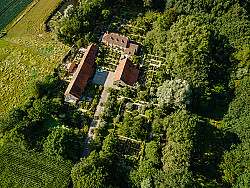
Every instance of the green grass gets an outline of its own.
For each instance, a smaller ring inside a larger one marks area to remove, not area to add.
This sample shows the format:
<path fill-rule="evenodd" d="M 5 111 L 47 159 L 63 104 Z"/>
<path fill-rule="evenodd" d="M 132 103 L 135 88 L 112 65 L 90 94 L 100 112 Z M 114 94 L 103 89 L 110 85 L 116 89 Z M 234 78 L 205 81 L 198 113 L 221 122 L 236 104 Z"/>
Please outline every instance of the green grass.
<path fill-rule="evenodd" d="M 3 113 L 9 110 L 13 107 L 24 103 L 29 96 L 29 85 L 32 80 L 44 78 L 47 74 L 51 73 L 53 69 L 57 66 L 61 58 L 51 55 L 41 53 L 35 50 L 12 44 L 4 41 L 0 41 L 0 91 L 0 105 L 1 103 L 0 113 Z"/>
<path fill-rule="evenodd" d="M 0 41 L 0 105 L 1 103 L 0 114 L 4 113 L 11 109 L 11 108 L 24 103 L 29 96 L 29 86 L 31 81 L 35 79 L 43 79 L 46 75 L 51 73 L 54 67 L 55 69 L 61 61 L 63 55 L 64 56 L 69 49 L 70 48 L 54 40 L 51 33 L 45 31 L 45 25 L 44 23 L 50 14 L 58 5 L 63 0 L 40 0 L 17 24 L 13 26 L 13 23 L 19 18 L 20 14 L 6 27 L 7 35 L 2 39 L 19 44 L 34 48 L 32 49 L 10 43 L 4 41 Z M 49 53 L 44 53 L 43 51 L 47 52 Z"/>

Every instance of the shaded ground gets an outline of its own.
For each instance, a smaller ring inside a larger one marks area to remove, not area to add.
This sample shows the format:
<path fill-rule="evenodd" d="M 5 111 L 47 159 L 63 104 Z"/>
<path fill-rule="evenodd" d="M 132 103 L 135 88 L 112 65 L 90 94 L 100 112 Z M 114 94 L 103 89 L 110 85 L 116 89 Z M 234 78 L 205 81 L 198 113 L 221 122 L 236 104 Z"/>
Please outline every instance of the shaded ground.
<path fill-rule="evenodd" d="M 95 73 L 94 78 L 90 81 L 95 84 L 104 86 L 104 85 L 109 74 L 109 73 L 108 71 L 104 71 L 100 70 L 103 72 L 97 71 L 100 69 L 97 69 Z"/>

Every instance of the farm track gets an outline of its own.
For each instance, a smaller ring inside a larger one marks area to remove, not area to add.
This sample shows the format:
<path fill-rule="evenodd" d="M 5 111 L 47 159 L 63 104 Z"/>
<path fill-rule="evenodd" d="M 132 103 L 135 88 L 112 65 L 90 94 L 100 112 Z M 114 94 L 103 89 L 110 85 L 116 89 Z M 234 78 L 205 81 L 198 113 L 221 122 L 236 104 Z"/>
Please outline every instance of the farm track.
<path fill-rule="evenodd" d="M 63 55 L 55 54 L 42 50 L 32 47 L 20 44 L 9 41 L 2 39 L 0 39 L 2 41 L 17 45 L 31 49 L 33 49 L 42 53 L 48 54 L 61 57 L 65 57 Z"/>

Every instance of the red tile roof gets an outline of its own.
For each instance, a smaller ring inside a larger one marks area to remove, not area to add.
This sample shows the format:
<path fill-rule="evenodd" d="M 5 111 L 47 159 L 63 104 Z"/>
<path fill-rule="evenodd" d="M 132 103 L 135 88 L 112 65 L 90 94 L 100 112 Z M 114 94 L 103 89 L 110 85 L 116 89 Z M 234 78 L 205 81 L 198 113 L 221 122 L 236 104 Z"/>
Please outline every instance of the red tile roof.
<path fill-rule="evenodd" d="M 114 82 L 120 80 L 121 80 L 128 85 L 133 86 L 133 85 L 137 80 L 139 73 L 139 71 L 133 63 L 127 58 L 122 60 L 121 60 L 118 65 L 114 75 Z"/>
<path fill-rule="evenodd" d="M 115 33 L 111 33 L 109 34 L 105 33 L 102 38 L 102 42 L 111 44 L 119 46 L 123 48 L 126 48 L 129 41 L 129 38 Z"/>
<path fill-rule="evenodd" d="M 95 56 L 98 50 L 98 47 L 97 47 L 92 44 L 86 48 L 88 49 L 86 50 L 84 55 L 81 61 L 81 63 L 85 61 L 90 65 L 92 66 L 94 65 L 96 56 Z"/>
<path fill-rule="evenodd" d="M 89 78 L 92 74 L 94 69 L 93 66 L 94 65 L 96 56 L 95 56 L 99 48 L 93 45 L 89 45 L 80 63 L 77 68 L 77 69 L 72 78 L 72 79 L 65 92 L 65 95 L 69 95 L 78 99 L 80 98 Z"/>
<path fill-rule="evenodd" d="M 134 42 L 129 42 L 131 43 L 128 43 L 127 47 L 124 52 L 125 53 L 130 55 L 134 55 L 138 52 L 139 46 L 138 44 Z"/>
<path fill-rule="evenodd" d="M 68 68 L 68 72 L 72 72 L 75 66 L 76 62 L 74 61 L 72 61 L 72 63 L 68 65 L 67 70 Z"/>

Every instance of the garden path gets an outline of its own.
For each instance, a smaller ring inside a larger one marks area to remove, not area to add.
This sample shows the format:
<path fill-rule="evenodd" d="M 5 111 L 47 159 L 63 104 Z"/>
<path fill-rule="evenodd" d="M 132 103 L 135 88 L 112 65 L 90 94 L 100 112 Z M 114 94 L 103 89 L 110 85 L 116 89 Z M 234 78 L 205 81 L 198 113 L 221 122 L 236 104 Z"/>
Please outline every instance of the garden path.
<path fill-rule="evenodd" d="M 108 98 L 108 94 L 107 89 L 110 87 L 117 89 L 117 85 L 113 85 L 113 78 L 114 72 L 108 72 L 108 75 L 106 79 L 104 84 L 104 88 L 102 94 L 101 94 L 99 102 L 96 108 L 96 110 L 94 114 L 94 117 L 90 125 L 88 133 L 85 138 L 84 141 L 82 148 L 81 154 L 81 158 L 86 157 L 88 157 L 90 153 L 89 152 L 89 147 L 93 141 L 95 136 L 95 134 L 94 129 L 99 127 L 98 126 L 100 121 L 99 116 L 102 112 L 104 109 L 104 102 L 106 102 Z"/>

